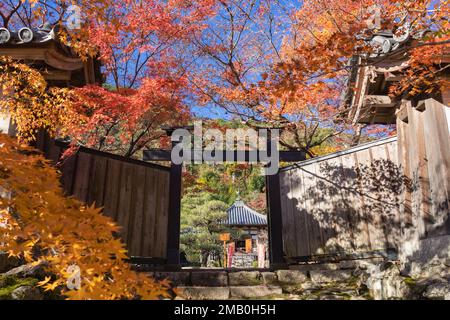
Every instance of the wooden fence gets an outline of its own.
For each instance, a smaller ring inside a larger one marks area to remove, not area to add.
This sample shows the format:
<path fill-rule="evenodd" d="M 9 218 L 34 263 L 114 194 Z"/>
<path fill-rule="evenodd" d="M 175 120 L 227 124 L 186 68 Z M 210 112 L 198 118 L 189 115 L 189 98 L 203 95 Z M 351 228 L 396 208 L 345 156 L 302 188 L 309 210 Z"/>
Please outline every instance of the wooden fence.
<path fill-rule="evenodd" d="M 121 227 L 121 237 L 127 245 L 130 257 L 165 259 L 168 234 L 169 177 L 170 173 L 169 168 L 81 147 L 77 154 L 66 160 L 59 168 L 62 174 L 62 184 L 66 193 L 89 204 L 95 203 L 97 206 L 104 207 L 104 213 L 114 219 Z M 44 152 L 46 157 L 57 162 L 65 145 L 42 135 L 37 142 L 37 147 Z"/>
<path fill-rule="evenodd" d="M 283 232 L 283 249 L 286 256 L 295 260 L 309 260 L 316 256 L 329 255 L 335 257 L 378 252 L 392 249 L 399 251 L 422 239 L 450 235 L 450 108 L 433 99 L 427 99 L 414 106 L 406 100 L 397 112 L 397 130 L 398 138 L 385 139 L 323 157 L 307 161 L 282 169 L 280 174 Z"/>
<path fill-rule="evenodd" d="M 389 138 L 323 157 L 310 160 L 282 169 L 280 173 L 284 253 L 289 258 L 300 260 L 322 255 L 345 256 L 383 251 L 396 247 L 400 234 L 400 225 L 398 203 L 402 188 L 402 177 L 397 164 L 397 145 L 396 138 Z"/>
<path fill-rule="evenodd" d="M 421 239 L 450 234 L 450 108 L 432 99 L 428 99 L 413 107 L 410 102 L 405 102 L 399 111 L 397 117 L 398 145 L 398 155 L 402 171 L 410 183 L 405 188 L 402 198 L 400 209 L 405 236 L 405 241 L 409 241 L 413 236 Z"/>

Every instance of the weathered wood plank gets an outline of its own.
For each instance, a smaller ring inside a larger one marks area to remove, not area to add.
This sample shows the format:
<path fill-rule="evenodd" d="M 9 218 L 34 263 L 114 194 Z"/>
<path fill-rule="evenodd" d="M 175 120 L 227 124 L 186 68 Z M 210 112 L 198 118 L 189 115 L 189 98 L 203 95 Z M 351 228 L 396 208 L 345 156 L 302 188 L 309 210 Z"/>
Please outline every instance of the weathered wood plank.
<path fill-rule="evenodd" d="M 288 196 L 288 203 L 285 204 L 289 213 L 288 217 L 286 232 L 291 233 L 285 235 L 290 237 L 289 241 L 292 243 L 288 246 L 290 251 L 297 256 L 307 255 L 309 252 L 308 235 L 306 229 L 306 210 L 302 209 L 304 199 L 304 195 L 302 192 L 302 181 L 300 176 L 297 171 L 292 170 L 288 172 L 288 177 L 287 186 L 290 190 Z M 281 178 L 279 183 L 282 183 Z"/>
<path fill-rule="evenodd" d="M 62 184 L 64 191 L 66 195 L 72 195 L 73 193 L 73 188 L 76 170 L 78 155 L 78 153 L 77 153 L 64 160 L 61 164 L 60 168 L 62 175 Z"/>
<path fill-rule="evenodd" d="M 122 162 L 118 161 L 119 160 L 108 159 L 107 166 L 106 179 L 104 195 L 104 200 L 103 205 L 105 214 L 117 221 L 118 215 L 118 211 L 117 209 L 119 201 L 120 189 L 121 180 Z"/>
<path fill-rule="evenodd" d="M 292 197 L 291 180 L 290 176 L 292 172 L 292 170 L 280 173 L 280 187 L 281 207 L 283 226 L 282 230 L 283 234 L 283 252 L 289 256 L 295 256 L 296 241 L 293 241 L 292 237 L 295 237 L 296 233 L 292 205 L 291 205 L 293 201 L 289 201 Z"/>
<path fill-rule="evenodd" d="M 416 232 L 422 237 L 425 233 L 425 224 L 423 215 L 421 211 L 423 209 L 422 196 L 422 183 L 423 183 L 420 172 L 421 164 L 421 157 L 420 153 L 421 151 L 419 145 L 421 137 L 418 133 L 420 129 L 419 111 L 412 107 L 408 107 L 408 131 L 407 135 L 408 143 L 409 160 L 411 173 L 411 203 L 412 223 Z"/>
<path fill-rule="evenodd" d="M 140 256 L 140 252 L 142 227 L 143 201 L 145 180 L 145 171 L 142 167 L 137 166 L 133 166 L 131 179 L 132 183 L 131 186 L 131 190 L 129 212 L 129 217 L 127 239 L 127 246 L 129 249 L 129 254 L 133 256 Z M 141 179 L 142 174 L 144 175 L 143 179 Z"/>
<path fill-rule="evenodd" d="M 297 249 L 296 252 L 297 252 L 296 256 L 308 256 L 313 253 L 311 247 L 310 235 L 311 231 L 308 227 L 308 216 L 310 209 L 309 202 L 306 193 L 307 187 L 305 184 L 305 177 L 304 173 L 302 169 L 298 169 L 293 171 L 291 177 L 291 182 L 293 190 L 292 208 L 294 217 L 297 217 L 297 221 L 293 221 L 296 223 L 296 233 L 300 236 L 296 245 Z"/>
<path fill-rule="evenodd" d="M 373 161 L 372 153 L 372 149 L 367 149 L 369 150 L 362 151 L 355 154 L 355 159 L 361 175 L 360 179 L 361 183 L 360 195 L 364 204 L 364 209 L 366 213 L 368 227 L 370 235 L 372 250 L 378 250 L 385 249 L 386 243 L 386 239 L 381 217 L 382 216 L 386 205 L 384 202 L 384 195 L 377 191 L 381 179 L 380 175 L 383 173 L 376 169 L 378 168 Z"/>
<path fill-rule="evenodd" d="M 158 171 L 156 173 L 157 180 L 157 184 L 158 188 L 154 191 L 157 195 L 156 208 L 156 212 L 154 242 L 156 246 L 156 255 L 159 257 L 165 257 L 167 249 L 167 241 L 169 236 L 168 231 L 168 209 L 169 181 L 168 172 Z"/>
<path fill-rule="evenodd" d="M 335 206 L 340 217 L 340 222 L 336 230 L 336 238 L 343 249 L 347 252 L 352 252 L 356 250 L 357 246 L 356 244 L 355 233 L 358 233 L 357 227 L 359 219 L 358 220 L 358 215 L 355 209 L 356 202 L 349 199 L 354 196 L 352 192 L 351 183 L 354 179 L 350 174 L 350 177 L 344 165 L 343 158 L 340 157 L 335 159 L 331 162 L 336 168 L 335 173 L 339 178 L 338 182 L 334 179 L 336 194 L 334 200 L 336 204 Z M 367 243 L 366 239 L 365 243 Z"/>
<path fill-rule="evenodd" d="M 427 102 L 423 116 L 424 126 L 424 133 L 429 141 L 434 141 L 427 144 L 426 157 L 428 161 L 428 167 L 432 213 L 431 218 L 426 225 L 426 229 L 428 236 L 446 235 L 450 232 L 449 212 L 450 208 L 450 141 L 447 127 L 445 111 L 446 106 L 436 103 Z"/>
<path fill-rule="evenodd" d="M 432 219 L 433 213 L 431 212 L 430 191 L 430 182 L 428 168 L 428 159 L 426 149 L 426 140 L 430 138 L 425 136 L 424 129 L 424 112 L 415 111 L 415 117 L 417 132 L 416 130 L 417 140 L 417 145 L 418 155 L 417 155 L 419 162 L 418 172 L 420 184 L 420 193 L 418 194 L 420 203 L 420 211 L 421 220 L 424 224 L 424 234 L 427 230 L 428 221 Z"/>
<path fill-rule="evenodd" d="M 392 178 L 391 187 L 397 189 L 390 196 L 392 205 L 390 206 L 390 210 L 387 217 L 382 221 L 387 235 L 387 244 L 388 248 L 397 248 L 402 240 L 402 235 L 401 233 L 402 227 L 400 209 L 400 202 L 403 191 L 402 185 L 403 181 L 402 173 L 398 163 L 398 157 L 397 144 L 385 144 L 384 153 L 380 153 L 375 156 L 375 158 L 386 163 L 387 167 L 386 172 L 389 172 L 388 177 Z"/>
<path fill-rule="evenodd" d="M 408 148 L 408 141 L 407 134 L 410 130 L 408 128 L 409 124 L 398 118 L 397 123 L 398 140 L 397 147 L 397 153 L 399 161 L 399 167 L 402 174 L 402 179 L 404 180 L 402 185 L 403 189 L 399 201 L 399 207 L 401 223 L 401 227 L 402 233 L 406 232 L 412 224 L 411 190 L 410 184 L 411 178 L 410 162 Z M 403 108 L 407 111 L 407 105 L 404 105 Z"/>
<path fill-rule="evenodd" d="M 343 175 L 345 176 L 344 180 L 345 182 L 343 186 L 346 191 L 342 193 L 344 197 L 343 201 L 349 214 L 349 223 L 353 228 L 353 245 L 357 251 L 368 251 L 372 249 L 371 239 L 369 229 L 369 219 L 367 211 L 365 209 L 365 204 L 363 196 L 361 194 L 361 185 L 358 179 L 356 158 L 354 154 L 341 156 Z"/>
<path fill-rule="evenodd" d="M 104 201 L 105 189 L 110 185 L 106 186 L 108 158 L 95 156 L 93 160 L 91 175 L 92 178 L 87 201 L 90 204 L 95 203 L 96 206 L 104 206 Z"/>
<path fill-rule="evenodd" d="M 317 193 L 323 193 L 323 200 L 320 204 L 322 220 L 322 228 L 324 232 L 326 252 L 327 254 L 347 252 L 351 252 L 353 248 L 353 231 L 349 224 L 348 215 L 348 211 L 345 207 L 347 200 L 343 198 L 344 189 L 343 188 L 347 181 L 343 171 L 341 160 L 338 156 L 338 158 L 332 158 L 319 164 L 320 176 L 324 177 L 323 184 L 317 183 L 316 186 Z"/>
<path fill-rule="evenodd" d="M 134 166 L 128 163 L 122 163 L 121 179 L 120 190 L 119 202 L 117 208 L 117 220 L 118 224 L 122 227 L 121 230 L 122 239 L 129 245 L 128 233 L 130 216 L 132 188 L 132 182 Z"/>
<path fill-rule="evenodd" d="M 83 202 L 87 202 L 89 188 L 91 180 L 91 176 L 90 176 L 92 156 L 88 154 L 80 152 L 78 155 L 77 165 L 75 170 L 75 174 L 73 190 L 73 195 L 78 199 Z"/>
<path fill-rule="evenodd" d="M 314 175 L 314 170 L 311 165 L 307 165 L 302 168 L 302 179 L 304 188 L 303 191 L 305 195 L 306 222 L 306 226 L 308 231 L 310 250 L 311 254 L 321 254 L 323 251 L 323 245 L 321 236 L 320 227 L 318 222 L 315 218 L 315 207 L 317 198 L 315 194 L 315 189 L 316 179 Z"/>
<path fill-rule="evenodd" d="M 311 187 L 311 195 L 314 195 L 314 208 L 311 214 L 314 222 L 313 224 L 315 227 L 315 232 L 317 232 L 317 240 L 319 241 L 320 245 L 318 253 L 327 253 L 325 239 L 327 234 L 329 230 L 333 228 L 333 222 L 330 223 L 326 216 L 326 211 L 324 210 L 323 191 L 320 185 L 328 186 L 327 177 L 320 174 L 320 168 L 318 168 L 318 162 L 311 164 L 311 170 L 312 176 L 315 182 Z"/>
<path fill-rule="evenodd" d="M 151 169 L 147 168 L 145 174 L 145 187 L 146 191 L 144 201 L 144 205 L 143 209 L 144 211 L 143 222 L 144 228 L 143 233 L 142 246 L 141 251 L 144 256 L 151 257 L 156 257 L 157 255 L 155 249 L 155 241 L 154 243 L 155 235 L 156 203 L 157 195 L 155 191 L 158 185 L 157 184 L 156 171 Z"/>

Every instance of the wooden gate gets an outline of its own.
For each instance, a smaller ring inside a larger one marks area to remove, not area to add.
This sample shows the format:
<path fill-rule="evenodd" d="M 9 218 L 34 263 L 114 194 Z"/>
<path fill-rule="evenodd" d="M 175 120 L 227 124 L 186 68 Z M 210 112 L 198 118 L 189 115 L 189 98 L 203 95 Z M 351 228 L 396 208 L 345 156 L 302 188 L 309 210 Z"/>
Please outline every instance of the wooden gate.
<path fill-rule="evenodd" d="M 104 207 L 104 214 L 114 219 L 121 227 L 121 237 L 127 245 L 129 255 L 136 260 L 152 263 L 164 263 L 167 255 L 169 193 L 169 184 L 170 170 L 166 167 L 81 147 L 76 154 L 63 162 L 59 169 L 62 175 L 62 184 L 66 193 L 88 204 L 95 203 L 97 207 Z M 57 162 L 63 150 L 68 145 L 52 140 L 42 134 L 37 143 L 37 147 L 44 152 L 47 158 Z"/>
<path fill-rule="evenodd" d="M 357 256 L 379 252 L 383 252 L 396 247 L 400 236 L 400 225 L 398 203 L 402 190 L 402 179 L 397 162 L 397 138 L 389 138 L 360 146 L 341 152 L 307 161 L 282 169 L 280 174 L 283 232 L 283 249 L 286 256 L 294 261 L 304 261 L 319 256 Z"/>

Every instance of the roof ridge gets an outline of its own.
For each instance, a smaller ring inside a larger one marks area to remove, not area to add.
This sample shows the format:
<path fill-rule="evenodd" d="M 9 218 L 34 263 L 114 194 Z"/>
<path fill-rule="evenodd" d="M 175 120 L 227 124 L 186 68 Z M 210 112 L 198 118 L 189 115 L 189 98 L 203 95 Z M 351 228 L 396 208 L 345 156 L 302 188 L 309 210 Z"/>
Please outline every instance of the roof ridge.
<path fill-rule="evenodd" d="M 244 203 L 244 207 L 248 208 L 251 212 L 264 218 L 267 218 L 267 216 L 258 212 L 250 207 L 248 206 Z"/>
<path fill-rule="evenodd" d="M 241 201 L 237 204 L 235 203 L 228 208 L 227 213 L 226 224 L 233 225 L 267 225 L 267 216 L 258 212 L 247 205 Z"/>

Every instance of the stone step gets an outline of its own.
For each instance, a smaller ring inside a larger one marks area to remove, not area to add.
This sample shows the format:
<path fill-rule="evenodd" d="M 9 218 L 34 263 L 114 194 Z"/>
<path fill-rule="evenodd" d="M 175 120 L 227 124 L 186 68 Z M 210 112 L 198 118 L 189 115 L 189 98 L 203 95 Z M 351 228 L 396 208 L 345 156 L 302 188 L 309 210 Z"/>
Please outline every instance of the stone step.
<path fill-rule="evenodd" d="M 247 299 L 268 297 L 276 295 L 282 295 L 283 293 L 282 288 L 278 286 L 273 286 L 260 285 L 256 286 L 240 286 L 218 287 L 199 287 L 189 286 L 187 287 L 181 286 L 177 288 L 177 299 L 196 300 L 224 300 L 232 298 L 239 299 Z"/>
<path fill-rule="evenodd" d="M 309 283 L 318 284 L 341 282 L 350 280 L 353 276 L 353 270 L 348 269 L 346 270 L 313 270 L 309 271 L 295 270 L 279 270 L 274 272 L 264 271 L 226 271 L 222 270 L 212 271 L 191 271 L 169 272 L 156 272 L 149 274 L 158 280 L 168 279 L 175 287 L 218 287 L 267 286 L 298 286 Z"/>
<path fill-rule="evenodd" d="M 296 270 L 309 272 L 310 271 L 335 270 L 353 270 L 357 268 L 366 269 L 370 265 L 377 265 L 383 262 L 385 259 L 381 257 L 374 257 L 372 258 L 368 258 L 353 260 L 344 260 L 337 262 L 332 262 L 324 263 L 326 262 L 318 263 L 312 263 L 294 264 L 289 266 L 289 270 Z"/>
<path fill-rule="evenodd" d="M 317 284 L 332 283 L 347 281 L 351 279 L 354 273 L 350 270 L 321 270 L 319 271 L 311 271 L 310 273 L 310 277 L 312 282 Z"/>
<path fill-rule="evenodd" d="M 259 270 L 252 271 L 220 270 L 185 270 L 178 272 L 156 272 L 152 274 L 156 279 L 168 279 L 176 289 L 177 299 L 194 300 L 254 299 L 325 299 L 329 300 L 334 299 L 346 300 L 356 298 L 362 298 L 359 293 L 359 281 L 353 269 L 339 270 L 318 270 L 309 271 L 299 270 L 278 270 L 274 272 Z"/>

